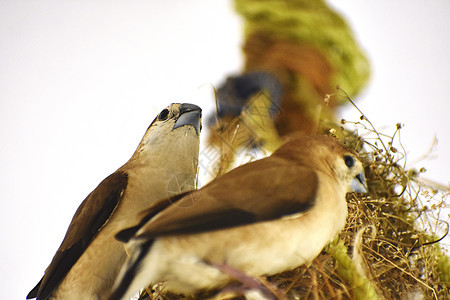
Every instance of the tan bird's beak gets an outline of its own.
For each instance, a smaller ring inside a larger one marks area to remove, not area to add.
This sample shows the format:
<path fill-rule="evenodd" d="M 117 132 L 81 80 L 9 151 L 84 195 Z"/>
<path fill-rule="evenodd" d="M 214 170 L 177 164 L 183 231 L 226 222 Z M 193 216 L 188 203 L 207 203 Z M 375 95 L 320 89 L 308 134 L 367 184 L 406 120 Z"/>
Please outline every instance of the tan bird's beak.
<path fill-rule="evenodd" d="M 361 172 L 353 179 L 350 185 L 351 188 L 353 192 L 362 193 L 367 193 L 368 191 L 367 184 L 365 178 L 364 172 Z"/>
<path fill-rule="evenodd" d="M 172 130 L 174 130 L 180 127 L 188 125 L 192 126 L 196 129 L 197 136 L 201 130 L 201 116 L 202 112 L 201 108 L 196 105 L 187 103 L 184 103 L 180 105 L 180 115 L 174 126 Z"/>

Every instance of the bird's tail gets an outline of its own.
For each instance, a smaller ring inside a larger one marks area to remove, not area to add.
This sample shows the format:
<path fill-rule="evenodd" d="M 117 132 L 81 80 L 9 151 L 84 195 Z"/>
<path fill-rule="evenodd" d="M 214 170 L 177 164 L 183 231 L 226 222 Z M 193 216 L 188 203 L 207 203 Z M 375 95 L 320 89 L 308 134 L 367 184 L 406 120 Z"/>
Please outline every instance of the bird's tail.
<path fill-rule="evenodd" d="M 140 285 L 140 284 L 136 279 L 142 266 L 142 262 L 146 255 L 149 251 L 154 241 L 155 240 L 144 240 L 143 242 L 139 240 L 140 245 L 137 245 L 134 247 L 131 255 L 123 266 L 116 280 L 113 291 L 110 295 L 108 299 L 111 300 L 118 300 L 131 297 L 140 289 L 145 287 Z M 149 284 L 147 282 L 142 285 Z"/>

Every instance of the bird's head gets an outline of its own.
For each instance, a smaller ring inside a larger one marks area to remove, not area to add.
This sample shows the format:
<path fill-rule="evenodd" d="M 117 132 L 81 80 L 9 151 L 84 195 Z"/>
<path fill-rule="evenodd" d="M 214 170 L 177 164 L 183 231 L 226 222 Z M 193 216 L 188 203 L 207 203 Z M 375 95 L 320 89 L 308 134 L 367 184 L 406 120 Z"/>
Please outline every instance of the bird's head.
<path fill-rule="evenodd" d="M 139 158 L 142 163 L 145 163 L 145 157 L 151 157 L 152 162 L 161 161 L 164 165 L 169 160 L 175 163 L 182 161 L 190 160 L 194 157 L 195 168 L 197 164 L 199 147 L 199 136 L 201 129 L 201 118 L 202 112 L 201 108 L 196 105 L 187 103 L 174 103 L 162 110 L 153 121 L 148 128 L 137 149 L 132 158 L 133 159 Z M 154 159 L 159 156 L 161 159 Z"/>
<path fill-rule="evenodd" d="M 333 163 L 332 164 L 333 170 L 336 175 L 337 179 L 343 183 L 347 187 L 347 191 L 350 192 L 367 193 L 367 184 L 365 178 L 363 165 L 356 155 L 351 151 L 343 147 L 343 152 L 338 152 Z"/>
<path fill-rule="evenodd" d="M 345 146 L 333 138 L 323 135 L 307 136 L 293 137 L 276 151 L 274 155 L 284 157 L 303 165 L 310 167 L 328 174 L 333 174 L 336 180 L 340 182 L 343 186 L 347 187 L 349 192 L 351 191 L 364 193 L 367 192 L 367 186 L 364 174 L 364 168 L 356 153 Z"/>

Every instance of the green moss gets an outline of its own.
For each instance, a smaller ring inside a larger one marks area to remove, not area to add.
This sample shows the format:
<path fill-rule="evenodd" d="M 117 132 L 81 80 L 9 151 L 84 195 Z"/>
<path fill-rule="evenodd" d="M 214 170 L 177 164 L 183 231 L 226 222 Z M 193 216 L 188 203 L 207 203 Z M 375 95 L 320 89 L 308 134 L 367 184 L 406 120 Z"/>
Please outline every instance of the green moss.
<path fill-rule="evenodd" d="M 370 71 L 369 63 L 364 53 L 358 44 L 350 28 L 343 18 L 329 7 L 325 1 L 288 0 L 235 0 L 235 9 L 245 18 L 245 31 L 246 37 L 256 32 L 261 33 L 275 39 L 286 40 L 315 47 L 324 55 L 331 64 L 335 72 L 332 81 L 332 86 L 340 85 L 352 96 L 356 95 L 368 82 Z"/>
<path fill-rule="evenodd" d="M 358 273 L 354 264 L 351 258 L 347 253 L 347 248 L 342 240 L 339 240 L 336 244 L 328 246 L 328 251 L 337 262 L 337 266 L 336 271 L 339 276 L 343 279 L 350 283 L 354 290 L 355 299 L 374 300 L 379 299 L 375 289 L 371 282 L 364 276 Z"/>

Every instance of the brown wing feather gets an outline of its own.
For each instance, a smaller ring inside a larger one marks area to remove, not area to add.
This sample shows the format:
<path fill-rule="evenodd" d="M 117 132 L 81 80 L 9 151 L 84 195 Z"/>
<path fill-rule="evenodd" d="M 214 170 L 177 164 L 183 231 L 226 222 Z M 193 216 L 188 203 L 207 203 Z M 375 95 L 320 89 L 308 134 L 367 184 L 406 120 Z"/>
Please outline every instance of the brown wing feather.
<path fill-rule="evenodd" d="M 47 269 L 44 276 L 34 289 L 27 295 L 27 299 L 35 298 L 42 299 L 47 299 L 55 288 L 56 288 L 72 267 L 80 257 L 96 235 L 109 219 L 114 210 L 121 200 L 128 181 L 128 175 L 124 172 L 116 172 L 103 180 L 94 191 L 90 193 L 78 208 L 70 224 L 65 237 L 61 245 L 57 251 L 51 263 Z"/>
<path fill-rule="evenodd" d="M 164 210 L 142 226 L 138 233 L 140 237 L 152 238 L 163 235 L 169 235 L 202 232 L 248 224 L 256 222 L 272 220 L 284 216 L 305 211 L 313 205 L 318 183 L 317 175 L 313 170 L 291 163 L 287 163 L 275 158 L 267 158 L 240 167 L 213 181 L 200 190 L 188 194 Z"/>

